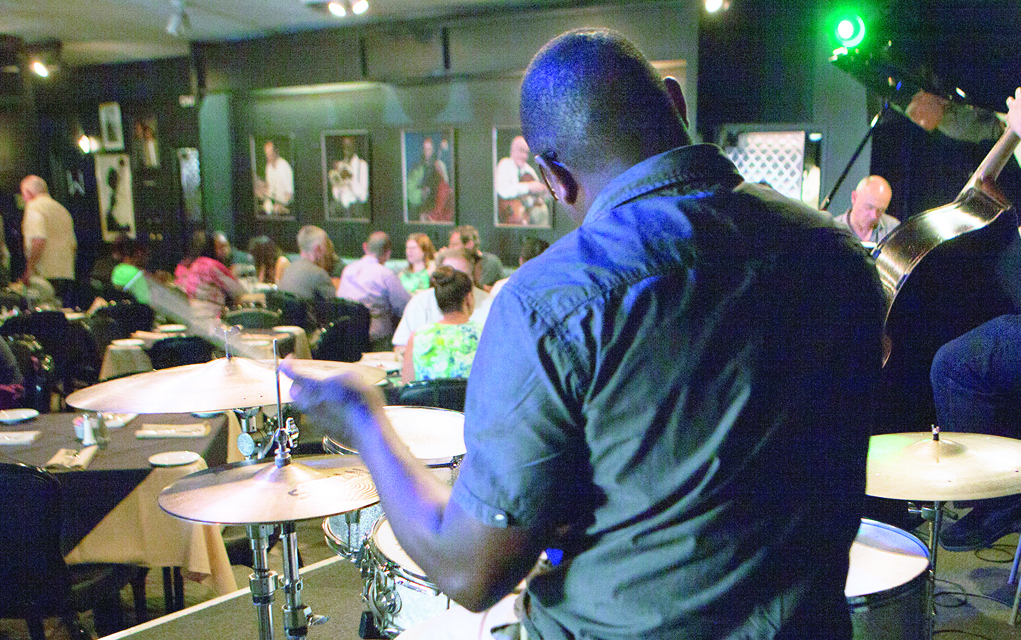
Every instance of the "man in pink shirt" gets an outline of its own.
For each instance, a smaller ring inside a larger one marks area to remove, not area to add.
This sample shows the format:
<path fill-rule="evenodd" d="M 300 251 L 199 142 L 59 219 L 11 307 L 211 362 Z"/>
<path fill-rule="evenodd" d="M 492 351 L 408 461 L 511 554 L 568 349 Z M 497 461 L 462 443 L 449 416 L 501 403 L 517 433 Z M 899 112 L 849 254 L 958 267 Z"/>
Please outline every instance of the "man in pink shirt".
<path fill-rule="evenodd" d="M 390 342 L 396 325 L 411 297 L 395 273 L 384 265 L 391 255 L 391 244 L 387 233 L 379 231 L 372 233 L 363 244 L 364 257 L 344 268 L 336 296 L 357 301 L 367 307 L 370 313 L 370 343 L 372 351 L 385 351 L 391 348 Z"/>

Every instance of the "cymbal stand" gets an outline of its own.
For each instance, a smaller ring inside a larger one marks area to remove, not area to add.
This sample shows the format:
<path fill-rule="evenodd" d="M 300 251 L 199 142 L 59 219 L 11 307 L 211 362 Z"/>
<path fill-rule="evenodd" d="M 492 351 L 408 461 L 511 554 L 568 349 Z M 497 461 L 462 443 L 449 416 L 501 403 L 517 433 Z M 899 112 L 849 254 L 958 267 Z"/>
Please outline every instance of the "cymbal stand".
<path fill-rule="evenodd" d="M 250 588 L 252 595 L 253 603 L 257 609 L 259 633 L 259 640 L 273 640 L 272 608 L 278 575 L 268 568 L 268 554 L 269 538 L 276 525 L 255 524 L 246 526 L 253 555 L 253 571 L 250 575 Z"/>
<path fill-rule="evenodd" d="M 926 584 L 926 606 L 927 618 L 926 639 L 932 640 L 936 619 L 935 596 L 936 564 L 939 545 L 938 538 L 942 527 L 945 501 L 934 501 L 931 506 L 924 506 L 918 509 L 917 513 L 927 522 L 929 537 L 928 543 L 929 559 L 929 566 Z"/>

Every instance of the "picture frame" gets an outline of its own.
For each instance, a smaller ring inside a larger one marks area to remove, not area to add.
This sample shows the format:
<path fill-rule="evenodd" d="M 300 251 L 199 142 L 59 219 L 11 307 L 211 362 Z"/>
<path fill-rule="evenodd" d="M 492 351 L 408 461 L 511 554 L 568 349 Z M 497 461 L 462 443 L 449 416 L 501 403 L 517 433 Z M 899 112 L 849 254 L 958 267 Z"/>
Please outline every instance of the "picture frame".
<path fill-rule="evenodd" d="M 119 103 L 115 102 L 100 103 L 98 110 L 100 129 L 100 137 L 104 150 L 111 151 L 124 150 L 124 142 L 121 111 Z"/>
<path fill-rule="evenodd" d="M 294 137 L 290 134 L 279 134 L 275 135 L 253 135 L 249 136 L 251 169 L 253 182 L 254 212 L 256 219 L 273 220 L 294 220 L 298 217 L 295 205 L 295 188 L 293 168 L 294 156 Z"/>
<path fill-rule="evenodd" d="M 404 218 L 406 223 L 454 225 L 456 218 L 456 150 L 455 129 L 402 130 L 401 144 Z"/>
<path fill-rule="evenodd" d="M 160 153 L 158 135 L 157 118 L 150 114 L 134 118 L 132 122 L 131 135 L 131 152 L 135 165 L 144 169 L 160 169 Z"/>
<path fill-rule="evenodd" d="M 132 238 L 136 236 L 136 227 L 133 202 L 132 183 L 132 172 L 129 154 L 96 154 L 95 159 L 95 169 L 101 228 L 103 240 L 109 242 L 115 241 L 122 232 Z"/>
<path fill-rule="evenodd" d="M 372 208 L 370 138 L 367 130 L 328 130 L 321 133 L 321 141 L 324 215 L 324 219 L 345 222 L 370 222 Z"/>
<path fill-rule="evenodd" d="M 519 127 L 494 127 L 492 136 L 493 142 L 493 190 L 494 226 L 502 227 L 552 228 L 554 201 L 543 179 Z"/>

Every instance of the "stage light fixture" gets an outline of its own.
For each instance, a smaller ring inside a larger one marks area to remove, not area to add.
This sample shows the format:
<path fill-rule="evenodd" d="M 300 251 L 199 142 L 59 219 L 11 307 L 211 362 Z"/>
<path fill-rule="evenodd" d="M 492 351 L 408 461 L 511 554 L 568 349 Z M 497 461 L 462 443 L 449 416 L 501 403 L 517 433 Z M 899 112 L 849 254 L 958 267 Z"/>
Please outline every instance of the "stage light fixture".
<path fill-rule="evenodd" d="M 729 0 L 704 0 L 704 7 L 706 12 L 712 14 L 720 11 L 729 9 L 730 5 Z"/>
<path fill-rule="evenodd" d="M 847 13 L 837 17 L 835 21 L 834 33 L 837 40 L 841 46 L 848 49 L 852 49 L 860 45 L 864 40 L 866 36 L 866 23 L 860 15 L 852 13 Z"/>
<path fill-rule="evenodd" d="M 330 2 L 327 6 L 328 10 L 334 15 L 338 17 L 344 17 L 347 15 L 347 11 L 345 3 L 339 1 Z"/>
<path fill-rule="evenodd" d="M 365 13 L 369 8 L 369 4 L 367 0 L 356 0 L 352 6 L 352 12 L 357 15 L 361 15 Z"/>
<path fill-rule="evenodd" d="M 47 66 L 42 62 L 38 60 L 32 61 L 31 67 L 34 73 L 36 73 L 39 77 L 44 78 L 49 78 L 50 72 Z"/>

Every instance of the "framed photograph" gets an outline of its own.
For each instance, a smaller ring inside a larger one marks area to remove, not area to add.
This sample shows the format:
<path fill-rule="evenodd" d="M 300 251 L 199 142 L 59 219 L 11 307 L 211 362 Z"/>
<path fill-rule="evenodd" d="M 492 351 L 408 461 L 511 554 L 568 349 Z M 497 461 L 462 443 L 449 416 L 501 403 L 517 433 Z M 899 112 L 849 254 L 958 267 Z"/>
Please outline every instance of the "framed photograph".
<path fill-rule="evenodd" d="M 101 139 L 104 150 L 124 150 L 124 142 L 121 113 L 119 103 L 113 102 L 99 104 L 99 118 L 101 134 Z"/>
<path fill-rule="evenodd" d="M 420 223 L 453 225 L 455 221 L 455 192 L 456 176 L 454 138 L 453 128 L 429 131 L 402 131 L 402 160 L 404 183 L 403 197 L 405 222 Z"/>
<path fill-rule="evenodd" d="M 283 220 L 295 220 L 297 215 L 293 204 L 294 196 L 294 180 L 292 166 L 294 155 L 294 141 L 291 135 L 271 135 L 267 136 L 251 135 L 250 140 L 250 148 L 255 210 L 256 218 Z"/>
<path fill-rule="evenodd" d="M 133 119 L 131 139 L 131 152 L 135 165 L 147 169 L 158 169 L 160 165 L 159 148 L 157 129 L 157 121 L 155 116 L 147 115 Z"/>
<path fill-rule="evenodd" d="M 533 157 L 519 127 L 493 128 L 494 204 L 494 225 L 499 226 L 512 226 L 542 228 L 551 228 L 554 201 L 539 173 Z"/>
<path fill-rule="evenodd" d="M 122 233 L 126 233 L 129 237 L 135 237 L 136 233 L 132 188 L 132 178 L 130 158 L 129 154 L 98 154 L 95 158 L 95 168 L 103 241 L 112 242 Z"/>
<path fill-rule="evenodd" d="M 323 131 L 321 140 L 325 219 L 349 222 L 369 222 L 371 218 L 369 137 L 368 132 L 363 130 L 345 130 L 341 131 Z"/>
<path fill-rule="evenodd" d="M 201 177 L 199 151 L 197 148 L 180 148 L 176 150 L 180 174 L 182 199 L 187 217 L 189 222 L 202 224 L 203 220 L 203 214 L 201 194 Z"/>

